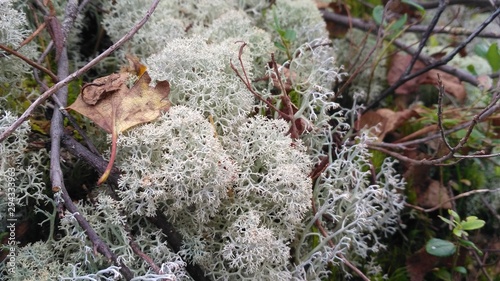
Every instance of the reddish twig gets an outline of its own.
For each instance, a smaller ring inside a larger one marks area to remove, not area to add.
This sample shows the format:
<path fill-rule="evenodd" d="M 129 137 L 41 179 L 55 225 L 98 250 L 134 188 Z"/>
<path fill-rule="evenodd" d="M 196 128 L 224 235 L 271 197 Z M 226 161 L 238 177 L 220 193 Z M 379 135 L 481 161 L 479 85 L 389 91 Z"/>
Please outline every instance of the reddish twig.
<path fill-rule="evenodd" d="M 238 58 L 240 65 L 241 66 L 243 75 L 239 72 L 232 62 L 231 60 L 230 62 L 230 66 L 246 87 L 256 98 L 263 102 L 271 108 L 277 112 L 281 114 L 281 111 L 277 108 L 270 102 L 265 99 L 259 94 L 256 92 L 252 86 L 250 79 L 249 79 L 244 66 L 242 59 L 243 48 L 247 45 L 245 42 L 242 42 L 242 45 L 240 46 Z"/>
<path fill-rule="evenodd" d="M 45 29 L 46 25 L 46 23 L 44 22 L 41 24 L 40 24 L 38 28 L 29 36 L 24 40 L 23 41 L 20 45 L 18 49 L 32 41 L 37 35 Z"/>
<path fill-rule="evenodd" d="M 238 58 L 242 74 L 235 66 L 231 60 L 230 62 L 230 66 L 246 87 L 256 98 L 267 105 L 272 109 L 276 111 L 283 119 L 291 123 L 289 132 L 292 138 L 295 139 L 299 137 L 302 132 L 299 132 L 294 115 L 294 106 L 290 98 L 286 92 L 285 87 L 282 82 L 278 67 L 273 54 L 271 56 L 271 66 L 278 81 L 280 89 L 282 93 L 280 97 L 283 103 L 285 109 L 283 110 L 278 109 L 276 106 L 269 101 L 265 99 L 253 88 L 252 83 L 248 77 L 242 58 L 243 49 L 247 44 L 243 41 L 241 46 L 240 46 Z"/>
<path fill-rule="evenodd" d="M 28 64 L 35 68 L 40 70 L 50 76 L 53 82 L 57 82 L 58 80 L 57 76 L 51 71 L 43 66 L 37 63 L 18 52 L 5 46 L 0 44 L 0 49 L 1 49 L 19 58 L 24 61 Z"/>
<path fill-rule="evenodd" d="M 285 89 L 277 64 L 275 60 L 274 54 L 271 54 L 271 60 L 272 66 L 279 84 L 280 89 L 282 93 L 280 97 L 283 103 L 284 109 L 280 111 L 283 112 L 284 119 L 292 123 L 290 128 L 289 132 L 292 139 L 296 139 L 300 137 L 301 132 L 298 130 L 294 114 L 296 110 L 292 102 Z"/>
<path fill-rule="evenodd" d="M 152 258 L 140 250 L 139 246 L 136 242 L 131 239 L 130 243 L 129 244 L 135 254 L 142 258 L 157 274 L 162 274 L 160 267 L 157 265 L 155 263 Z"/>

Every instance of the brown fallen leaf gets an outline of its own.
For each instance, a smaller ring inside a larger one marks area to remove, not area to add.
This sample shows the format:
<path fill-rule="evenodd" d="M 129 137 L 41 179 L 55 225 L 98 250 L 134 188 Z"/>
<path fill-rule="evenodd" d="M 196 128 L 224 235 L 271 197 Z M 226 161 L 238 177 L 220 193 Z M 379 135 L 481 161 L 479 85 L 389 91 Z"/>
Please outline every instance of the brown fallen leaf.
<path fill-rule="evenodd" d="M 392 56 L 390 66 L 387 75 L 387 80 L 390 85 L 394 84 L 400 77 L 404 72 L 411 61 L 412 56 L 399 53 Z M 395 90 L 395 94 L 407 95 L 413 93 L 418 89 L 419 83 L 418 81 L 419 77 L 416 77 L 406 82 Z M 422 62 L 417 60 L 412 69 L 412 73 L 417 71 L 421 69 L 426 66 Z"/>
<path fill-rule="evenodd" d="M 357 124 L 357 129 L 360 129 L 366 126 L 369 127 L 373 127 L 380 124 L 376 131 L 374 128 L 371 133 L 378 137 L 378 141 L 382 141 L 388 133 L 392 132 L 395 130 L 410 118 L 418 115 L 415 111 L 411 109 L 407 109 L 400 111 L 396 112 L 390 109 L 383 108 L 376 111 L 368 111 L 362 115 Z"/>
<path fill-rule="evenodd" d="M 423 84 L 438 85 L 438 74 L 440 75 L 445 91 L 449 94 L 456 98 L 459 103 L 461 103 L 466 99 L 466 94 L 465 87 L 457 77 L 440 70 L 434 69 L 428 71 L 426 75 L 419 76 L 419 83 Z"/>
<path fill-rule="evenodd" d="M 147 72 L 144 72 L 135 83 L 131 82 L 133 78 L 137 78 L 136 74 L 141 74 L 141 69 L 146 69 L 136 60 L 130 60 L 132 65 L 136 65 L 133 69 L 139 70 L 139 73 L 135 72 L 123 72 L 99 78 L 88 84 L 83 86 L 80 94 L 77 99 L 68 109 L 74 110 L 89 118 L 99 126 L 112 135 L 112 148 L 110 160 L 108 167 L 98 183 L 99 184 L 105 181 L 111 170 L 116 154 L 116 142 L 118 134 L 136 125 L 152 121 L 158 118 L 162 112 L 166 111 L 170 108 L 170 103 L 168 97 L 170 90 L 170 86 L 168 81 L 159 82 L 153 87 L 150 86 L 151 79 Z"/>
<path fill-rule="evenodd" d="M 426 208 L 432 208 L 442 204 L 440 207 L 442 209 L 451 209 L 452 205 L 446 187 L 442 186 L 439 181 L 431 180 L 427 188 L 424 193 L 418 194 L 418 203 L 421 207 Z"/>
<path fill-rule="evenodd" d="M 89 118 L 102 128 L 109 133 L 113 133 L 114 128 L 111 121 L 115 120 L 117 132 L 122 132 L 131 127 L 142 123 L 149 122 L 159 117 L 162 111 L 168 110 L 170 103 L 168 99 L 170 88 L 168 81 L 158 82 L 155 87 L 150 87 L 151 77 L 146 73 L 129 89 L 126 84 L 129 73 L 112 74 L 108 76 L 96 79 L 90 86 L 84 86 L 81 93 L 73 104 L 67 108 L 72 109 Z"/>
<path fill-rule="evenodd" d="M 408 81 L 396 89 L 394 93 L 401 95 L 406 95 L 416 93 L 419 86 L 424 84 L 437 85 L 438 83 L 438 74 L 441 76 L 446 92 L 455 97 L 457 101 L 462 102 L 465 100 L 466 94 L 465 87 L 457 77 L 437 69 L 433 69 L 425 73 Z M 398 53 L 392 57 L 391 62 L 387 76 L 388 82 L 391 85 L 397 81 L 404 72 L 411 61 L 412 56 Z M 425 64 L 420 61 L 417 61 L 412 69 L 411 74 L 424 68 Z"/>
<path fill-rule="evenodd" d="M 126 86 L 126 82 L 130 75 L 129 73 L 121 73 L 119 74 L 113 74 L 95 79 L 92 83 L 88 83 L 83 86 L 81 90 L 81 97 L 84 103 L 90 105 L 94 105 L 100 100 L 104 98 L 109 94 L 111 94 L 119 90 L 122 86 Z"/>
<path fill-rule="evenodd" d="M 412 133 L 405 136 L 393 142 L 395 144 L 404 142 L 412 140 L 417 138 L 418 137 L 428 135 L 429 133 L 433 133 L 437 132 L 439 128 L 438 125 L 432 124 L 434 125 L 429 125 Z"/>
<path fill-rule="evenodd" d="M 422 248 L 411 256 L 407 258 L 406 263 L 406 268 L 409 275 L 411 281 L 421 281 L 425 280 L 425 275 L 430 272 L 439 264 L 439 258 L 431 255 L 426 252 L 425 248 Z"/>

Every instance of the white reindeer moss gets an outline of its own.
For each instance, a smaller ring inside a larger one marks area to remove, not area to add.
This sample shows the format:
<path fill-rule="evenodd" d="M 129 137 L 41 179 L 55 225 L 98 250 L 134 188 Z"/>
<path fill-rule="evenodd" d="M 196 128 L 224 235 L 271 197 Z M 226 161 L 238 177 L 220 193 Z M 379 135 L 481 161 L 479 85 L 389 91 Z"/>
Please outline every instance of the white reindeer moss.
<path fill-rule="evenodd" d="M 227 190 L 232 187 L 237 176 L 237 167 L 224 150 L 217 139 L 213 125 L 199 113 L 184 106 L 177 106 L 172 108 L 156 122 L 139 127 L 120 137 L 119 142 L 120 158 L 118 162 L 125 173 L 120 182 L 120 195 L 123 199 L 123 205 L 133 213 L 139 215 L 154 216 L 157 209 L 169 214 L 174 218 L 190 214 L 197 224 L 207 221 L 217 210 L 222 201 L 227 197 Z"/>
<path fill-rule="evenodd" d="M 6 0 L 0 0 L 0 44 L 9 48 L 17 51 L 28 58 L 36 60 L 38 54 L 36 44 L 31 43 L 20 48 L 20 46 L 24 39 L 30 35 L 32 31 L 27 27 L 26 14 L 15 9 L 16 1 Z M 0 50 L 0 102 L 10 96 L 17 96 L 21 92 L 21 85 L 23 77 L 27 74 L 31 72 L 31 67 L 22 60 L 15 56 L 7 54 L 4 50 Z"/>

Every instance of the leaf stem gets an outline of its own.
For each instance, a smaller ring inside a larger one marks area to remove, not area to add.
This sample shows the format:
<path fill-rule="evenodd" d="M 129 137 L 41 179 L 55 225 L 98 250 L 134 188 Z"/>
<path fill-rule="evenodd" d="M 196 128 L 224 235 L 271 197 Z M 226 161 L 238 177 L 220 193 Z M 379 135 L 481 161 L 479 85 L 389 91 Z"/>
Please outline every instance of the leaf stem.
<path fill-rule="evenodd" d="M 113 130 L 112 133 L 112 142 L 110 158 L 109 162 L 103 174 L 100 178 L 97 183 L 97 185 L 100 185 L 106 181 L 109 176 L 111 172 L 116 158 L 117 148 L 118 131 L 116 127 L 116 114 L 113 114 L 112 123 Z"/>

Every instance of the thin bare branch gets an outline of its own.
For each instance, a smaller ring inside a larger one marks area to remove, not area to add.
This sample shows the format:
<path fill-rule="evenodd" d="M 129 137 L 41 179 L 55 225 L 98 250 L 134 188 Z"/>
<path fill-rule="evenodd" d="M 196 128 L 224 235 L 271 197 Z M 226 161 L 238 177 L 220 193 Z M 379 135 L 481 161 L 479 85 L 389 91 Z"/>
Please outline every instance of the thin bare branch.
<path fill-rule="evenodd" d="M 371 21 L 366 21 L 359 19 L 355 18 L 351 18 L 347 16 L 339 14 L 334 13 L 326 10 L 321 10 L 323 16 L 326 21 L 333 22 L 346 26 L 353 27 L 366 31 L 372 30 L 376 30 L 377 26 L 375 22 Z M 416 25 L 407 26 L 406 31 L 409 32 L 420 33 L 424 33 L 430 30 L 434 34 L 447 34 L 455 36 L 470 36 L 474 31 L 466 29 L 459 27 L 441 26 L 435 25 L 432 29 L 430 25 Z M 500 38 L 500 33 L 494 32 L 487 32 L 483 31 L 477 35 L 477 37 L 484 38 L 491 38 L 496 39 Z"/>
<path fill-rule="evenodd" d="M 405 206 L 411 208 L 427 213 L 435 211 L 439 209 L 445 204 L 451 201 L 465 197 L 471 196 L 471 195 L 480 193 L 499 192 L 500 192 L 500 188 L 496 188 L 498 189 L 491 189 L 493 190 L 487 189 L 479 189 L 466 192 L 462 193 L 447 200 L 442 202 L 439 204 L 431 208 L 427 209 L 407 203 L 405 203 Z"/>
<path fill-rule="evenodd" d="M 11 49 L 6 46 L 0 44 L 0 49 L 1 49 L 19 58 L 24 61 L 28 64 L 35 68 L 40 70 L 50 76 L 53 82 L 57 82 L 58 80 L 57 76 L 51 71 L 43 66 L 37 63 L 23 55 L 15 50 Z"/>
<path fill-rule="evenodd" d="M 410 74 L 412 69 L 414 65 L 417 61 L 422 51 L 431 35 L 434 28 L 437 24 L 439 20 L 439 19 L 446 8 L 448 2 L 444 0 L 440 0 L 438 9 L 433 18 L 428 28 L 424 33 L 417 49 L 412 56 L 412 58 L 410 63 L 407 67 L 405 71 L 400 77 L 398 80 L 402 79 Z"/>
<path fill-rule="evenodd" d="M 441 124 L 439 132 L 425 138 L 394 144 L 373 142 L 368 144 L 371 149 L 377 150 L 385 153 L 403 161 L 418 165 L 442 165 L 443 162 L 452 158 L 462 159 L 469 158 L 489 158 L 498 156 L 500 153 L 492 154 L 487 154 L 483 151 L 479 151 L 468 155 L 460 155 L 454 154 L 459 150 L 460 150 L 467 141 L 476 124 L 483 121 L 494 113 L 500 109 L 500 94 L 495 93 L 492 98 L 491 102 L 479 113 L 474 116 L 472 120 L 456 126 L 451 129 L 445 131 Z M 430 141 L 440 137 L 444 139 L 448 135 L 452 133 L 467 128 L 466 134 L 455 147 L 449 146 L 450 152 L 446 155 L 438 159 L 428 160 L 429 159 L 419 160 L 412 159 L 398 153 L 388 150 L 390 149 L 405 150 L 412 146 Z"/>
<path fill-rule="evenodd" d="M 482 8 L 491 7 L 492 1 L 496 7 L 500 5 L 500 1 L 498 0 L 473 0 L 475 1 L 467 0 L 449 0 L 449 5 L 470 5 L 475 8 Z M 433 9 L 438 7 L 439 5 L 439 1 L 425 2 L 419 1 L 421 2 L 416 2 L 425 9 Z"/>
<path fill-rule="evenodd" d="M 443 111 L 442 107 L 443 101 L 443 97 L 445 93 L 445 89 L 443 83 L 439 74 L 437 74 L 438 78 L 438 87 L 439 91 L 438 96 L 438 125 L 440 130 L 439 130 L 441 134 L 441 138 L 445 144 L 449 151 L 453 151 L 453 149 L 447 140 L 447 139 L 444 132 L 445 132 L 443 124 Z"/>
<path fill-rule="evenodd" d="M 74 216 L 94 246 L 94 248 L 110 260 L 112 260 L 115 265 L 120 267 L 120 272 L 126 280 L 132 279 L 133 275 L 129 268 L 113 253 L 107 244 L 103 241 L 84 217 L 80 213 L 70 197 L 64 183 L 63 175 L 60 163 L 60 148 L 61 138 L 64 132 L 63 117 L 62 113 L 58 110 L 54 110 L 51 122 L 50 133 L 51 139 L 50 162 L 50 178 L 52 186 L 52 190 L 60 191 L 64 202 L 59 202 L 58 210 L 62 210 L 61 203 Z M 63 30 L 52 30 L 63 35 L 57 40 L 66 41 L 66 37 L 78 13 L 78 1 L 74 0 L 67 1 L 63 26 L 57 27 Z M 69 74 L 69 66 L 67 50 L 63 43 L 62 48 L 58 52 L 58 79 L 65 79 Z M 67 84 L 56 91 L 58 92 L 54 95 L 62 106 L 66 104 L 68 91 Z"/>
<path fill-rule="evenodd" d="M 383 92 L 376 100 L 366 107 L 365 111 L 373 107 L 385 98 L 401 85 L 410 80 L 427 72 L 432 69 L 437 68 L 445 70 L 439 67 L 444 66 L 450 61 L 467 45 L 488 25 L 500 14 L 500 7 L 495 12 L 490 15 L 481 25 L 477 27 L 475 31 L 462 42 L 453 50 L 441 59 L 437 61 L 432 59 L 430 63 L 427 61 L 423 61 L 428 65 L 423 68 L 411 74 L 405 76 L 400 79 Z M 476 78 L 473 84 L 473 85 L 478 86 L 479 84 Z M 456 74 L 450 73 L 452 74 L 456 76 Z"/>

